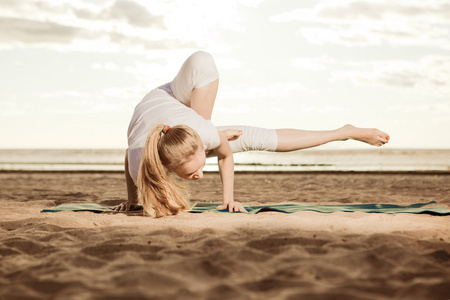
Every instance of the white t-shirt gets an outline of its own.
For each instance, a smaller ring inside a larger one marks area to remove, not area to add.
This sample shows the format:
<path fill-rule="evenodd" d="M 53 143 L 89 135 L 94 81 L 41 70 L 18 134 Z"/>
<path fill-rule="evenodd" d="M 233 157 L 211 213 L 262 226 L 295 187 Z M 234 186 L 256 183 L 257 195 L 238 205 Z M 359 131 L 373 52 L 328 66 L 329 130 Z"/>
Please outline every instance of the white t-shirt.
<path fill-rule="evenodd" d="M 198 133 L 202 140 L 205 150 L 210 150 L 218 147 L 220 143 L 220 137 L 217 129 L 210 120 L 206 120 L 190 108 L 192 90 L 206 85 L 216 80 L 219 76 L 217 69 L 211 56 L 205 52 L 199 51 L 190 56 L 185 62 L 177 75 L 173 81 L 149 92 L 136 107 L 128 129 L 128 155 L 129 171 L 132 178 L 136 184 L 138 175 L 141 156 L 148 135 L 155 125 L 162 124 L 171 126 L 180 125 L 187 125 L 193 129 Z"/>

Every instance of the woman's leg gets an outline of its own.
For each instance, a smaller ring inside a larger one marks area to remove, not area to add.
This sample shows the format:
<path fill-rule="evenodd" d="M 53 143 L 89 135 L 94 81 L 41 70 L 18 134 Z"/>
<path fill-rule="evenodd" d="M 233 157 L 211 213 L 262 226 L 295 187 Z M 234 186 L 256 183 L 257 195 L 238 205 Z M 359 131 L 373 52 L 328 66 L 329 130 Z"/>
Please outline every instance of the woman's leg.
<path fill-rule="evenodd" d="M 234 131 L 241 131 L 242 133 L 238 138 L 233 140 L 229 141 L 230 146 L 233 153 L 243 152 L 250 151 L 276 151 L 278 145 L 278 141 L 277 132 L 275 129 L 269 129 L 257 127 L 240 125 L 233 125 L 229 126 L 219 126 L 218 129 L 220 131 L 225 131 L 229 130 Z"/>
<path fill-rule="evenodd" d="M 381 146 L 389 141 L 389 135 L 377 129 L 367 128 L 360 128 L 350 125 L 346 125 L 336 130 L 320 131 L 312 131 L 293 129 L 277 129 L 278 143 L 276 151 L 281 152 L 304 149 L 318 146 L 334 141 L 342 141 L 350 139 L 356 140 L 367 143 L 374 146 Z"/>
<path fill-rule="evenodd" d="M 247 126 L 221 126 L 217 128 L 221 131 L 233 129 L 243 131 L 242 135 L 236 140 L 230 141 L 230 145 L 234 153 L 249 151 L 272 151 L 283 152 L 292 151 L 315 147 L 321 145 L 334 141 L 341 141 L 351 139 L 361 141 L 376 146 L 381 146 L 389 141 L 389 135 L 377 129 L 361 128 L 355 127 L 351 125 L 346 125 L 338 129 L 325 131 L 314 131 L 294 129 L 269 129 Z"/>
<path fill-rule="evenodd" d="M 219 79 L 219 74 L 213 58 L 209 53 L 202 51 L 196 52 L 186 59 L 177 75 L 171 83 L 170 87 L 173 94 L 177 100 L 194 110 L 206 120 L 210 120 L 218 88 Z"/>
<path fill-rule="evenodd" d="M 206 120 L 211 120 L 212 113 L 218 89 L 219 79 L 217 79 L 210 83 L 205 86 L 198 88 L 194 88 L 191 95 L 191 108 L 195 111 Z"/>

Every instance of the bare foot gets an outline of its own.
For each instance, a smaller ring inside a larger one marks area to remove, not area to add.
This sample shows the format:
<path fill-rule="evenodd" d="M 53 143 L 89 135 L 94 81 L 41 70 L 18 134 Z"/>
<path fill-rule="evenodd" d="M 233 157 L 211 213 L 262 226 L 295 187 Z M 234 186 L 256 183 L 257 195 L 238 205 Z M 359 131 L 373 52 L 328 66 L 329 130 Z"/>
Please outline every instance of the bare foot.
<path fill-rule="evenodd" d="M 339 129 L 345 137 L 345 139 L 351 139 L 360 141 L 375 146 L 379 147 L 387 143 L 390 139 L 389 135 L 377 129 L 373 128 L 362 128 L 356 127 L 348 124 Z"/>

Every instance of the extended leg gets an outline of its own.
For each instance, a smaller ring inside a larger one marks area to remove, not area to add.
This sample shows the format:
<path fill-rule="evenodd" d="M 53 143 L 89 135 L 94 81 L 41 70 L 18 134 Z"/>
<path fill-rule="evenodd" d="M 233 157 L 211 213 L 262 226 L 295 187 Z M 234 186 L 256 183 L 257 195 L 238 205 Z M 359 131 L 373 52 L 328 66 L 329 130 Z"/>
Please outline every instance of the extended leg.
<path fill-rule="evenodd" d="M 228 130 L 239 130 L 243 132 L 241 136 L 237 139 L 229 142 L 233 152 L 258 151 L 276 151 L 281 152 L 292 151 L 314 147 L 334 141 L 340 141 L 352 139 L 364 142 L 376 146 L 381 146 L 389 141 L 389 135 L 377 129 L 360 128 L 350 125 L 346 125 L 336 130 L 320 131 L 314 131 L 294 129 L 270 129 L 248 126 L 237 126 L 221 126 L 217 128 L 221 131 Z"/>
<path fill-rule="evenodd" d="M 350 139 L 356 140 L 367 143 L 374 146 L 381 146 L 389 141 L 389 135 L 377 129 L 365 128 L 360 128 L 350 125 L 346 125 L 336 130 L 320 131 L 312 131 L 293 129 L 278 129 L 276 130 L 278 138 L 278 145 L 276 151 L 281 152 L 299 150 L 314 147 L 334 141 L 342 141 Z"/>

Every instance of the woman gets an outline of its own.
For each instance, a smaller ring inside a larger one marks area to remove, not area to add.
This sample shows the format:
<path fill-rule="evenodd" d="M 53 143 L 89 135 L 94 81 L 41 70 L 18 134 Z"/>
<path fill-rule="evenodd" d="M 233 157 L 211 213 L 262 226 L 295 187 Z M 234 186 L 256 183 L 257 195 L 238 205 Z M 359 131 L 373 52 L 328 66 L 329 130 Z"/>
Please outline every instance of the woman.
<path fill-rule="evenodd" d="M 246 151 L 259 150 L 283 152 L 303 149 L 317 146 L 333 141 L 355 139 L 378 147 L 388 142 L 390 136 L 377 129 L 358 128 L 351 125 L 346 125 L 336 130 L 322 131 L 309 131 L 294 129 L 268 129 L 245 126 L 233 126 L 215 127 L 210 121 L 219 83 L 219 75 L 213 59 L 210 54 L 200 51 L 190 56 L 184 63 L 174 80 L 148 93 L 136 107 L 128 131 L 128 141 L 129 147 L 126 153 L 125 167 L 128 195 L 128 201 L 116 207 L 116 211 L 126 211 L 138 204 L 138 198 L 146 212 L 157 217 L 176 214 L 180 211 L 188 209 L 187 196 L 183 189 L 168 173 L 174 173 L 185 180 L 197 180 L 203 177 L 202 171 L 207 156 L 217 156 L 223 191 L 223 204 L 217 209 L 246 212 L 243 206 L 234 200 L 233 190 L 234 182 L 234 168 L 233 153 Z"/>

